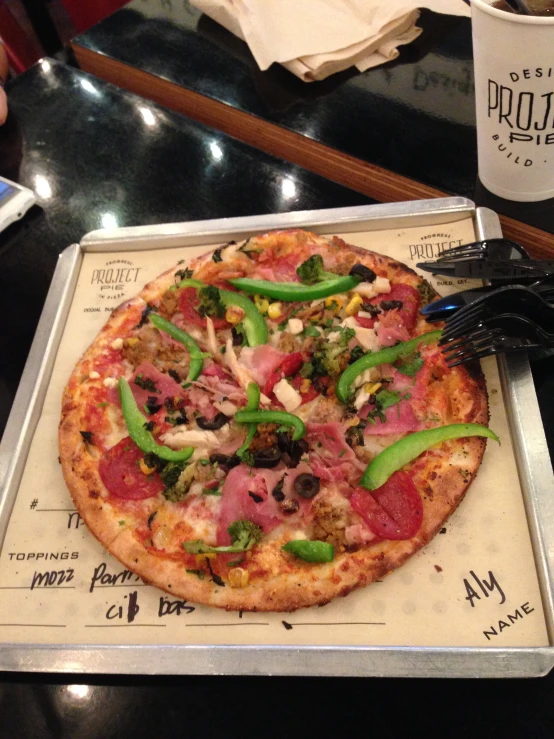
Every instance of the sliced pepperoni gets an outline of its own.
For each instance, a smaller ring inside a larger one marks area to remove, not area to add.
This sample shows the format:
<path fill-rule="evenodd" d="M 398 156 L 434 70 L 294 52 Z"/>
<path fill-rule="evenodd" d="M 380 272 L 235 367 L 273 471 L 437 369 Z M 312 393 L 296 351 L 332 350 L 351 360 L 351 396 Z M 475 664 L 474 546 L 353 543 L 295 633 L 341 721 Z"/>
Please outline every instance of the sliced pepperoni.
<path fill-rule="evenodd" d="M 184 324 L 188 324 L 205 329 L 207 328 L 207 322 L 205 317 L 200 316 L 197 309 L 199 304 L 198 294 L 196 288 L 184 288 L 179 295 L 179 309 L 183 316 Z M 230 325 L 224 318 L 212 317 L 214 328 L 218 330 L 229 328 Z"/>
<path fill-rule="evenodd" d="M 421 498 L 411 477 L 406 472 L 398 471 L 392 475 L 386 483 L 379 488 L 370 492 L 360 487 L 356 488 L 350 499 L 351 506 L 362 518 L 364 522 L 372 532 L 383 539 L 396 540 L 403 540 L 412 538 L 420 529 L 423 516 L 423 507 Z"/>
<path fill-rule="evenodd" d="M 140 470 L 139 461 L 145 454 L 138 448 L 130 438 L 126 437 L 102 456 L 99 465 L 99 473 L 103 483 L 113 497 L 129 500 L 140 500 L 152 497 L 164 490 L 164 485 L 157 473 L 146 475 Z"/>
<path fill-rule="evenodd" d="M 420 307 L 420 299 L 418 291 L 414 288 L 408 285 L 397 283 L 391 285 L 391 291 L 386 294 L 381 294 L 367 302 L 373 305 L 380 306 L 381 302 L 395 300 L 401 301 L 404 305 L 397 312 L 399 320 L 410 333 L 416 325 Z M 373 328 L 376 321 L 380 320 L 378 315 L 376 318 L 370 318 L 360 317 L 356 315 L 356 319 L 360 326 L 367 328 Z"/>

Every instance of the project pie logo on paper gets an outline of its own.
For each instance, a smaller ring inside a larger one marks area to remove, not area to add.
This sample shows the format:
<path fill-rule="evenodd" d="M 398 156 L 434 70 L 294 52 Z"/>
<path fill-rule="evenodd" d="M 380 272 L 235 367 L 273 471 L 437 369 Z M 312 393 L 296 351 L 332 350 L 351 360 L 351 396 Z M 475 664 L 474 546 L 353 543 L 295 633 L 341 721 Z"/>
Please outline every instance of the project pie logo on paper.
<path fill-rule="evenodd" d="M 125 296 L 127 288 L 136 284 L 142 267 L 136 267 L 132 261 L 125 259 L 114 259 L 106 262 L 103 267 L 92 270 L 91 285 L 96 287 L 98 297 L 103 300 L 116 300 L 121 301 Z"/>
<path fill-rule="evenodd" d="M 410 257 L 411 261 L 420 261 L 426 259 L 432 260 L 438 257 L 444 252 L 457 246 L 462 245 L 462 239 L 455 239 L 452 234 L 447 232 L 440 232 L 438 233 L 433 233 L 422 236 L 417 243 L 408 245 Z"/>

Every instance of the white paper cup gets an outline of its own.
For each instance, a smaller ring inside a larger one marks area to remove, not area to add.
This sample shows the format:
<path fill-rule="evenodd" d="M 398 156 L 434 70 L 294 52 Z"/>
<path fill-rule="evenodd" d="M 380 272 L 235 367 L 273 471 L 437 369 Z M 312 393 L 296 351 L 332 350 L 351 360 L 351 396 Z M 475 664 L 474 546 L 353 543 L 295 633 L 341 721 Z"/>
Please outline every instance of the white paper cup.
<path fill-rule="evenodd" d="M 472 0 L 472 18 L 479 176 L 485 187 L 498 196 L 517 201 L 539 201 L 554 197 L 554 16 L 524 16 L 496 9 L 484 0 Z"/>

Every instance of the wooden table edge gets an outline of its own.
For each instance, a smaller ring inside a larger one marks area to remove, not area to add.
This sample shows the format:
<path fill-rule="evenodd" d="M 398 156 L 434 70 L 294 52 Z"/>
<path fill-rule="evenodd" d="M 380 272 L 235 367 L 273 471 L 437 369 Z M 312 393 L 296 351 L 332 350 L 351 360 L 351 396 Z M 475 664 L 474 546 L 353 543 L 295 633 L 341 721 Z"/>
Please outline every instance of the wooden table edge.
<path fill-rule="evenodd" d="M 447 193 L 339 151 L 304 136 L 218 101 L 182 87 L 170 81 L 136 68 L 72 42 L 72 47 L 80 68 L 100 78 L 204 124 L 274 156 L 285 160 L 383 203 L 444 197 L 457 193 Z M 499 213 L 504 235 L 526 246 L 532 255 L 538 258 L 551 258 L 554 253 L 554 236 L 550 233 Z"/>

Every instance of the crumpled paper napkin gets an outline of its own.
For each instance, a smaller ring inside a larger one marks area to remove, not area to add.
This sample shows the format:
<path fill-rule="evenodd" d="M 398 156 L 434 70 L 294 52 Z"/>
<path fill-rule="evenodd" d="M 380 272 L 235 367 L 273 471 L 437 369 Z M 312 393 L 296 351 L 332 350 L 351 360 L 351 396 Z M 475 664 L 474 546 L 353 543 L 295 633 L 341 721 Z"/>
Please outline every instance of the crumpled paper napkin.
<path fill-rule="evenodd" d="M 416 26 L 421 7 L 440 13 L 470 17 L 470 7 L 462 0 L 191 0 L 192 4 L 240 38 L 246 41 L 261 70 L 266 70 L 274 62 L 278 62 L 304 81 L 322 80 L 332 74 L 352 66 L 362 71 L 395 59 L 399 55 L 398 47 L 411 42 L 420 35 L 422 29 Z"/>

